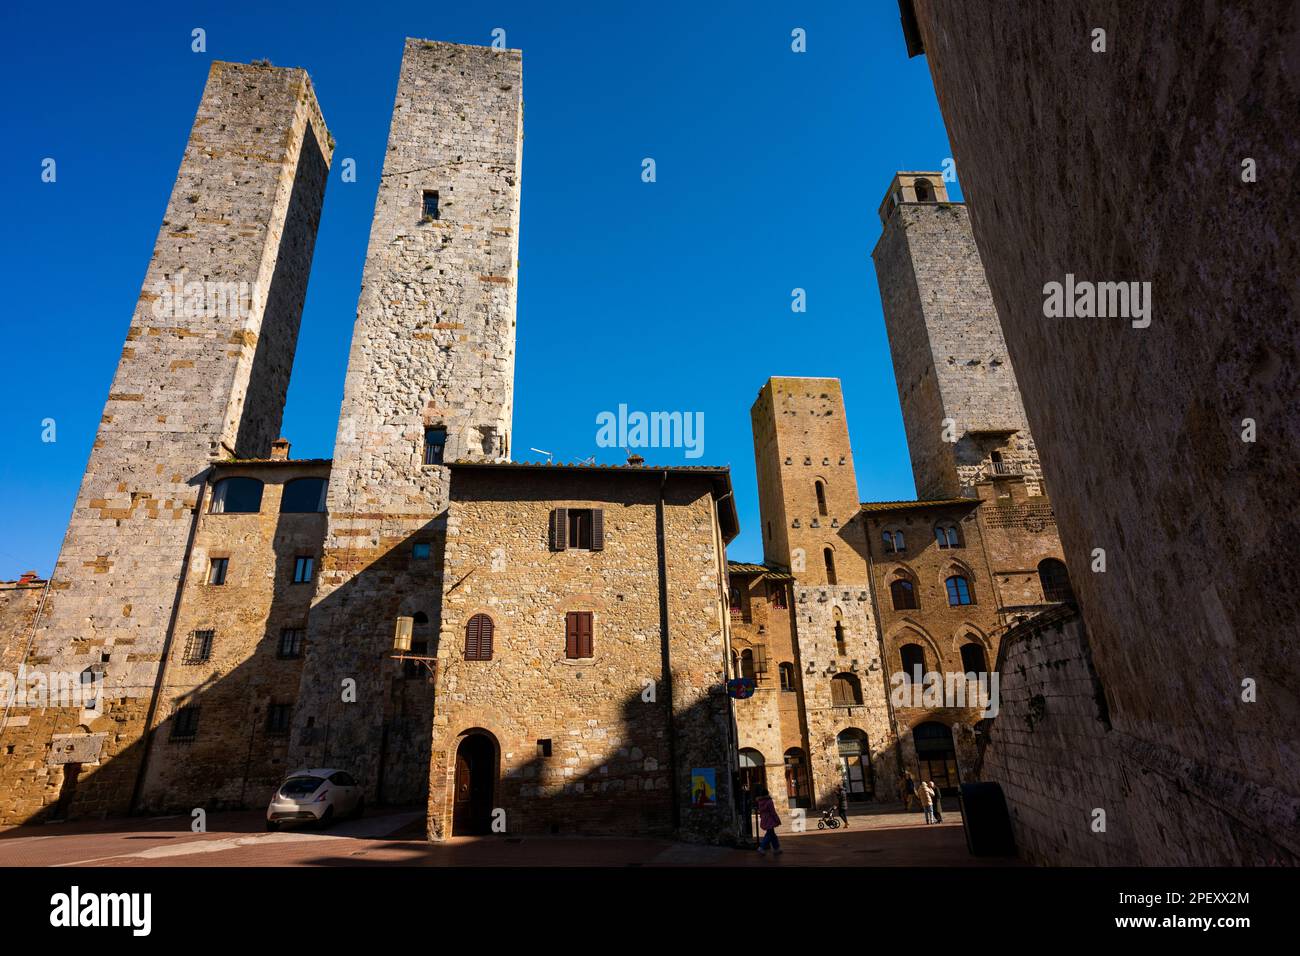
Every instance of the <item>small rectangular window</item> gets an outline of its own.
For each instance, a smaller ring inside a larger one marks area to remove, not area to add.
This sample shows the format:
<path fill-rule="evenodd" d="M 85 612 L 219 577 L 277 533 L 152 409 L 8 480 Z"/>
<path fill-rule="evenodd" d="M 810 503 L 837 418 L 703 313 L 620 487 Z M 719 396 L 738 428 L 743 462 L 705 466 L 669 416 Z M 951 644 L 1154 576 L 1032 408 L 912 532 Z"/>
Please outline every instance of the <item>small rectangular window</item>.
<path fill-rule="evenodd" d="M 173 713 L 170 740 L 180 742 L 191 741 L 196 737 L 199 717 L 199 707 L 191 705 L 180 708 Z"/>
<path fill-rule="evenodd" d="M 210 659 L 215 634 L 215 630 L 194 630 L 189 636 L 183 657 L 183 664 L 197 664 L 205 662 Z"/>
<path fill-rule="evenodd" d="M 440 464 L 443 462 L 447 435 L 445 428 L 426 428 L 425 433 L 423 464 L 428 465 Z"/>
<path fill-rule="evenodd" d="M 787 607 L 786 594 L 786 587 L 784 583 L 776 582 L 769 582 L 770 595 L 772 606 L 778 609 L 784 609 Z"/>
<path fill-rule="evenodd" d="M 208 580 L 209 585 L 217 586 L 224 585 L 226 579 L 228 564 L 228 558 L 211 558 Z"/>
<path fill-rule="evenodd" d="M 422 200 L 422 218 L 425 220 L 434 220 L 439 219 L 438 194 L 437 190 L 424 190 Z"/>
<path fill-rule="evenodd" d="M 268 708 L 266 730 L 268 735 L 280 736 L 288 734 L 290 725 L 291 711 L 291 705 L 284 703 L 271 703 Z"/>
<path fill-rule="evenodd" d="M 305 640 L 305 628 L 286 628 L 281 631 L 277 653 L 277 657 L 281 659 L 296 659 L 302 657 Z"/>
<path fill-rule="evenodd" d="M 566 616 L 566 659 L 582 659 L 594 657 L 593 632 L 593 612 L 585 611 L 583 612 L 569 612 Z"/>
<path fill-rule="evenodd" d="M 424 542 L 417 542 L 412 545 L 412 559 L 417 560 L 428 560 L 431 555 L 431 547 L 430 543 Z"/>
<path fill-rule="evenodd" d="M 552 739 L 539 739 L 537 742 L 538 756 L 548 758 L 552 756 Z"/>
<path fill-rule="evenodd" d="M 314 568 L 314 558 L 311 556 L 297 556 L 295 560 L 293 583 L 309 583 L 312 579 Z"/>

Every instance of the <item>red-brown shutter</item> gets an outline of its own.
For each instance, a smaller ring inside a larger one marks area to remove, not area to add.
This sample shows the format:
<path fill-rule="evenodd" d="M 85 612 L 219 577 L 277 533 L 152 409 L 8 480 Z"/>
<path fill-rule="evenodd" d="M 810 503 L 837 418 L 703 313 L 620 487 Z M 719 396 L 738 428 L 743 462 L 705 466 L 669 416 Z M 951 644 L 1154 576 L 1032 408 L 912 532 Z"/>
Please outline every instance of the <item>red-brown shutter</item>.
<path fill-rule="evenodd" d="M 594 508 L 591 512 L 592 516 L 591 539 L 591 550 L 598 551 L 603 549 L 604 536 L 603 517 L 603 509 Z"/>
<path fill-rule="evenodd" d="M 557 551 L 566 550 L 568 517 L 566 508 L 558 508 L 551 511 L 550 534 L 550 545 L 552 550 Z"/>
<path fill-rule="evenodd" d="M 579 657 L 578 649 L 578 614 L 574 612 L 569 612 L 566 616 L 566 639 L 565 650 L 566 658 L 573 659 Z"/>
<path fill-rule="evenodd" d="M 578 657 L 589 658 L 594 656 L 593 647 L 592 625 L 593 617 L 591 612 L 580 612 L 578 616 Z"/>

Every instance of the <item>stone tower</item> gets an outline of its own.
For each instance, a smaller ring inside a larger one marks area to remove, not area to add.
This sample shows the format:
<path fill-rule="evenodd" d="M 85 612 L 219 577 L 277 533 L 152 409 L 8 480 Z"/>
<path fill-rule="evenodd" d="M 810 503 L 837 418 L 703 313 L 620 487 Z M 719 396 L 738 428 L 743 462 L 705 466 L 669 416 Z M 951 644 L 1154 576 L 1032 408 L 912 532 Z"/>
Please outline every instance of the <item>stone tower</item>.
<path fill-rule="evenodd" d="M 387 800 L 417 799 L 426 789 L 433 699 L 423 664 L 406 670 L 390 657 L 396 618 L 414 618 L 413 650 L 436 648 L 448 477 L 443 461 L 508 457 L 512 414 L 522 123 L 521 52 L 407 39 L 359 297 L 328 495 L 329 522 L 317 595 L 309 620 L 309 653 L 295 718 L 293 755 L 301 764 L 349 766 L 375 795 Z M 344 701 L 346 681 L 355 681 L 355 700 Z"/>
<path fill-rule="evenodd" d="M 841 780 L 836 741 L 844 731 L 863 731 L 867 736 L 874 771 L 888 791 L 893 781 L 893 756 L 887 696 L 876 623 L 872 608 L 868 553 L 840 382 L 833 378 L 773 377 L 762 388 L 751 410 L 765 561 L 790 568 L 795 578 L 793 599 L 809 741 L 812 795 L 818 806 L 824 805 Z"/>
<path fill-rule="evenodd" d="M 76 815 L 126 813 L 140 774 L 144 732 L 163 656 L 167 653 L 187 554 L 205 471 L 214 459 L 266 456 L 279 431 L 332 149 L 309 77 L 304 70 L 215 62 L 211 67 L 52 579 L 50 596 L 25 657 L 27 668 L 103 676 L 104 690 L 93 709 L 47 708 L 8 720 L 5 743 L 14 745 L 14 755 L 0 755 L 0 788 L 12 801 L 6 819 L 21 818 L 62 792 L 67 811 Z M 43 742 L 56 742 L 47 757 Z"/>
<path fill-rule="evenodd" d="M 1022 476 L 1030 496 L 1041 492 L 1041 468 L 965 204 L 949 201 L 941 172 L 898 172 L 879 210 L 884 231 L 873 253 L 918 496 L 922 499 L 953 498 L 978 482 L 1004 475 Z"/>

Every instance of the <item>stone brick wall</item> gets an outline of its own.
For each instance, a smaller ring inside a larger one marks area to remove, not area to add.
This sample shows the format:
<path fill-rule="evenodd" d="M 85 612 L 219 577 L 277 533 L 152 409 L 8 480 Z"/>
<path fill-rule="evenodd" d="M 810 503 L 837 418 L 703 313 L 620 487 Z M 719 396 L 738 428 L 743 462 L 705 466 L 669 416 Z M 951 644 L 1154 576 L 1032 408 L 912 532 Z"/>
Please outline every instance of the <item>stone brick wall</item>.
<path fill-rule="evenodd" d="M 376 796 L 395 801 L 418 799 L 427 785 L 429 694 L 418 682 L 405 681 L 387 656 L 397 615 L 419 609 L 437 633 L 440 562 L 412 562 L 409 551 L 414 540 L 429 541 L 440 555 L 445 519 L 447 475 L 442 465 L 422 465 L 425 427 L 447 428 L 446 460 L 507 458 L 512 410 L 522 122 L 521 53 L 408 39 L 405 44 L 391 128 L 366 259 L 335 447 L 324 560 L 309 632 L 317 653 L 305 670 L 292 752 L 300 763 L 345 762 Z M 357 681 L 358 704 L 342 704 L 339 685 L 346 679 Z M 423 218 L 424 192 L 437 191 L 439 218 Z"/>
<path fill-rule="evenodd" d="M 964 204 L 948 202 L 939 172 L 923 174 L 898 174 L 890 188 L 891 197 L 907 188 L 902 201 L 882 204 L 883 233 L 873 253 L 918 495 L 923 499 L 952 497 L 989 474 L 991 452 L 1003 455 L 1003 468 L 1023 471 L 1035 494 L 1041 474 L 1020 394 Z M 921 175 L 936 185 L 937 201 L 917 202 L 909 185 Z M 945 435 L 948 419 L 952 419 L 951 434 Z"/>
<path fill-rule="evenodd" d="M 45 714 L 29 725 L 28 752 L 46 748 L 52 732 L 90 734 L 94 740 L 73 750 L 85 774 L 68 809 L 71 816 L 127 812 L 136 781 L 144 723 L 155 688 L 204 470 L 212 459 L 231 455 L 264 456 L 279 427 L 332 146 L 305 71 L 216 62 L 212 66 L 148 269 L 55 571 L 49 600 L 27 663 L 66 673 L 104 664 L 107 688 L 102 710 L 87 731 L 78 713 Z M 0 791 L 18 795 L 0 823 L 20 822 L 41 810 L 62 786 L 61 756 L 15 762 L 0 751 Z M 233 295 L 208 299 L 192 286 L 170 295 L 173 283 L 234 283 Z M 198 291 L 197 306 L 180 301 Z"/>
<path fill-rule="evenodd" d="M 1041 454 L 1099 674 L 1108 690 L 1113 724 L 1160 766 L 1175 767 L 1236 819 L 1264 821 L 1280 855 L 1300 848 L 1295 801 L 1300 798 L 1300 762 L 1295 749 L 1297 662 L 1290 642 L 1300 616 L 1300 569 L 1284 543 L 1295 540 L 1294 467 L 1300 456 L 1300 424 L 1291 407 L 1300 385 L 1300 354 L 1293 316 L 1300 230 L 1293 159 L 1300 151 L 1300 91 L 1294 63 L 1297 23 L 1288 5 L 1209 2 L 1191 8 L 1068 0 L 1027 17 L 986 7 L 915 0 L 916 15 L 991 288 Z M 1129 319 L 1044 318 L 1044 285 L 1069 274 L 1086 281 L 1151 282 L 1150 327 L 1135 329 Z M 1190 827 L 1187 804 L 1176 803 L 1134 825 L 1133 836 L 1145 861 L 1170 862 L 1215 849 L 1218 863 L 1247 863 L 1261 856 L 1230 843 L 1203 849 L 1173 840 L 1169 816 Z M 1107 30 L 1107 53 L 1090 51 L 1096 28 Z M 1089 572 L 1096 547 L 1106 551 L 1106 572 Z M 1245 418 L 1258 427 L 1256 442 L 1242 441 Z M 1241 178 L 1247 158 L 1257 167 L 1254 183 Z M 1242 699 L 1247 679 L 1258 686 L 1254 703 Z M 1264 787 L 1282 796 L 1258 801 Z"/>
<path fill-rule="evenodd" d="M 1270 817 L 1296 808 L 1277 788 L 1251 788 L 1239 796 L 1262 811 L 1254 818 L 1242 819 L 1214 795 L 1221 781 L 1196 777 L 1189 766 L 1162 762 L 1161 754 L 1112 725 L 1107 694 L 1092 663 L 1087 634 L 1076 609 L 1065 606 L 1016 627 L 1005 638 L 999 666 L 1003 674 L 1002 709 L 992 725 L 982 767 L 984 777 L 1000 783 L 1007 799 L 1019 850 L 1031 862 L 1052 865 L 1215 865 L 1229 859 L 1256 865 L 1297 865 L 1300 857 L 1289 848 L 1279 848 L 1270 829 Z"/>
<path fill-rule="evenodd" d="M 305 629 L 315 580 L 294 583 L 295 559 L 304 555 L 318 566 L 327 519 L 324 513 L 289 513 L 280 508 L 286 484 L 298 478 L 328 478 L 328 464 L 284 460 L 256 463 L 223 463 L 214 467 L 208 484 L 230 477 L 249 476 L 265 482 L 260 512 L 250 514 L 205 512 L 200 516 L 178 611 L 174 640 L 167 656 L 149 746 L 149 756 L 141 807 L 153 811 L 264 806 L 287 771 L 288 734 L 267 727 L 270 704 L 295 704 L 306 646 L 297 657 L 279 657 L 281 631 L 286 628 Z M 199 708 L 198 730 L 193 739 L 174 739 L 175 712 L 181 707 Z M 188 643 L 195 631 L 214 631 L 209 659 L 190 660 Z M 228 560 L 224 585 L 208 583 L 213 558 Z"/>
<path fill-rule="evenodd" d="M 772 377 L 762 388 L 751 410 L 766 560 L 791 569 L 796 579 L 793 596 L 813 806 L 827 806 L 842 778 L 835 738 L 846 729 L 866 733 L 877 782 L 892 777 L 892 742 L 876 620 L 871 600 L 866 540 L 840 382 L 833 378 Z M 838 706 L 832 701 L 832 679 L 841 674 L 860 683 L 861 706 Z M 830 583 L 824 551 L 832 551 L 835 583 Z M 835 640 L 837 619 L 845 637 L 843 650 Z"/>
<path fill-rule="evenodd" d="M 658 514 L 662 473 L 651 469 L 452 468 L 440 634 L 435 649 L 437 672 L 429 798 L 429 835 L 437 840 L 452 834 L 457 750 L 469 732 L 489 734 L 499 762 L 491 805 L 504 811 L 505 833 L 570 832 L 640 835 L 678 833 L 688 839 L 723 840 L 736 833 L 729 774 L 734 760 L 728 700 L 723 693 L 726 649 L 722 545 L 714 501 L 716 477 L 674 473 L 663 487 L 664 567 L 660 569 Z M 604 508 L 604 541 L 602 550 L 552 550 L 547 537 L 551 512 L 556 508 Z M 565 615 L 572 610 L 593 612 L 593 657 L 565 658 Z M 482 612 L 495 624 L 492 660 L 465 660 L 465 629 L 471 617 Z M 717 808 L 689 808 L 691 768 L 713 767 L 719 787 Z M 542 755 L 541 740 L 551 741 L 551 755 Z"/>
<path fill-rule="evenodd" d="M 733 571 L 730 576 L 731 586 L 742 600 L 740 611 L 731 610 L 732 676 L 741 677 L 740 657 L 746 649 L 766 659 L 768 671 L 759 677 L 756 692 L 751 698 L 734 702 L 739 747 L 757 751 L 762 757 L 765 783 L 777 807 L 794 806 L 790 799 L 798 797 L 797 788 L 787 786 L 785 754 L 794 749 L 806 766 L 808 744 L 803 704 L 803 679 L 796 634 L 790 583 L 782 576 Z M 783 687 L 780 674 L 781 664 L 789 664 L 793 674 L 793 689 Z M 785 589 L 785 607 L 777 607 L 773 600 L 774 588 Z"/>

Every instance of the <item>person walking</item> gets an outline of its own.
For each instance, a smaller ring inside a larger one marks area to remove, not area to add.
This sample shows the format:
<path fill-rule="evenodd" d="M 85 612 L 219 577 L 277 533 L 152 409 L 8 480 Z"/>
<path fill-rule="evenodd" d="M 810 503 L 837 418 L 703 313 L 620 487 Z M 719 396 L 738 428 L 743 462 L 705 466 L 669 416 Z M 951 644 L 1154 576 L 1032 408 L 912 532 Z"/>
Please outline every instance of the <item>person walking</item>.
<path fill-rule="evenodd" d="M 766 788 L 758 785 L 755 789 L 755 805 L 759 814 L 759 827 L 764 830 L 764 835 L 757 848 L 760 855 L 764 855 L 768 846 L 772 847 L 775 856 L 783 853 L 775 830 L 781 823 L 774 804 Z"/>
<path fill-rule="evenodd" d="M 933 798 L 934 794 L 932 789 L 928 783 L 923 781 L 917 789 L 917 791 L 925 817 L 925 823 L 929 824 L 933 822 Z"/>
<path fill-rule="evenodd" d="M 909 771 L 904 773 L 904 778 L 902 782 L 902 787 L 905 810 L 910 810 L 913 799 L 917 797 L 916 789 L 916 785 Z"/>
<path fill-rule="evenodd" d="M 837 813 L 843 822 L 845 828 L 849 828 L 849 822 L 847 816 L 847 795 L 844 787 L 842 784 L 837 787 L 836 796 L 836 805 Z"/>
<path fill-rule="evenodd" d="M 927 784 L 933 792 L 933 814 L 936 823 L 943 823 L 941 802 L 942 798 L 941 792 L 934 781 L 930 780 Z"/>

